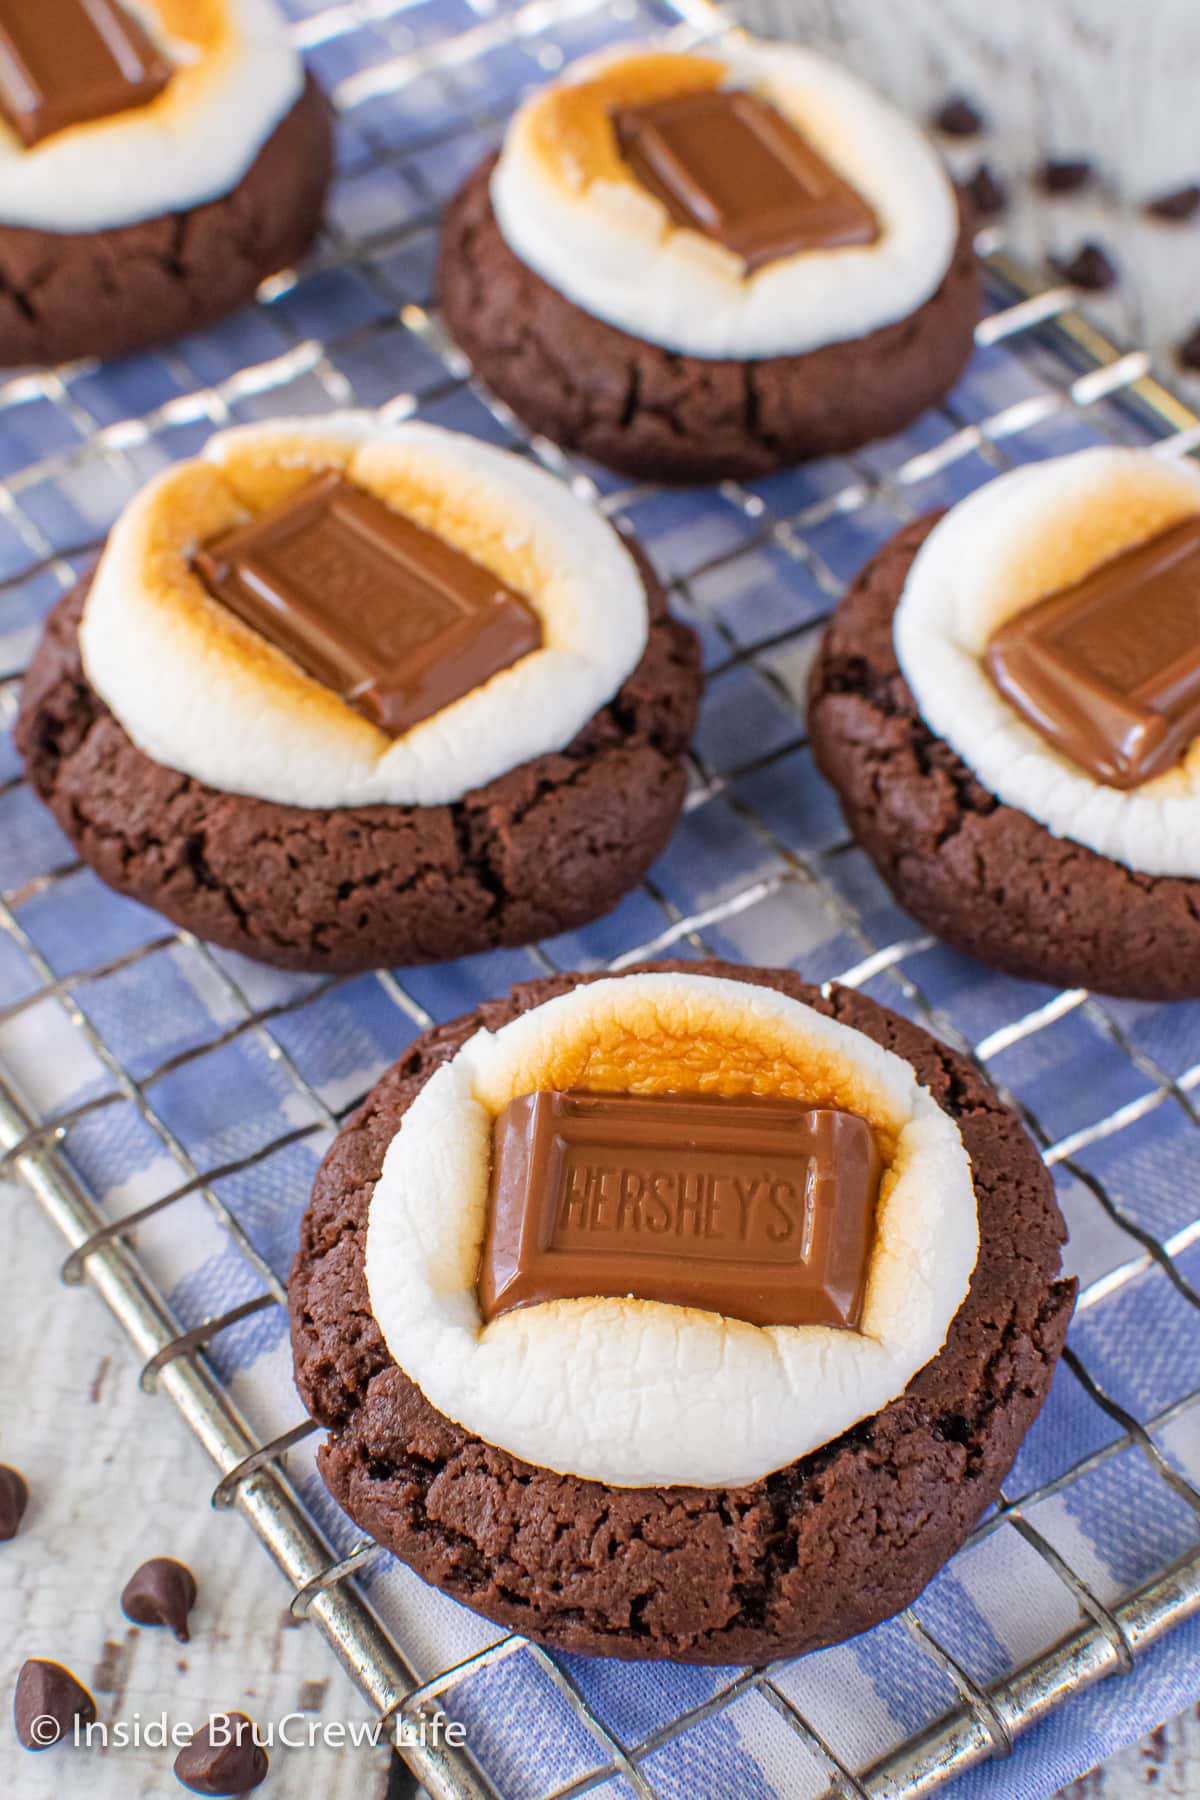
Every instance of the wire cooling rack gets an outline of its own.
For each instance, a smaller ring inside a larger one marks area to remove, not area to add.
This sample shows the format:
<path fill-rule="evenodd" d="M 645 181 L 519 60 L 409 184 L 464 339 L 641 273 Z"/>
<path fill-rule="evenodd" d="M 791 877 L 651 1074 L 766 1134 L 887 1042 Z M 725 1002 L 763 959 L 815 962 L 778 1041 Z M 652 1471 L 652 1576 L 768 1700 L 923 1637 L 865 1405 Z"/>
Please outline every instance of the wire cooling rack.
<path fill-rule="evenodd" d="M 727 28 L 707 0 L 535 0 L 517 7 L 484 0 L 290 0 L 298 39 L 343 119 L 339 179 L 321 250 L 302 271 L 275 278 L 236 321 L 156 355 L 15 377 L 0 386 L 0 725 L 11 728 L 23 669 L 45 611 L 95 553 L 114 515 L 148 474 L 231 422 L 363 403 L 460 426 L 537 457 L 641 536 L 706 645 L 707 692 L 687 808 L 674 843 L 639 892 L 594 928 L 526 951 L 349 980 L 278 976 L 209 948 L 107 892 L 78 863 L 23 784 L 8 734 L 0 745 L 0 1169 L 24 1178 L 70 1247 L 64 1275 L 97 1288 L 144 1359 L 143 1383 L 166 1394 L 216 1464 L 215 1503 L 240 1509 L 373 1706 L 396 1728 L 461 1712 L 474 1685 L 510 1657 L 529 1658 L 545 1678 L 548 1720 L 569 1716 L 589 1749 L 565 1783 L 520 1793 L 655 1795 L 659 1753 L 749 1700 L 806 1751 L 816 1793 L 915 1797 L 995 1755 L 1073 1694 L 1133 1665 L 1172 1625 L 1200 1612 L 1196 1356 L 1153 1359 L 1154 1380 L 1127 1380 L 1129 1344 L 1200 1323 L 1197 1180 L 1200 1008 L 1135 1006 L 1006 980 L 938 946 L 898 910 L 851 841 L 809 758 L 799 697 L 820 625 L 858 564 L 904 520 L 955 499 L 1006 466 L 1096 441 L 1153 443 L 1168 457 L 1200 448 L 1200 421 L 1154 379 L 1144 355 L 1114 348 L 1075 311 L 1069 289 L 1042 286 L 985 243 L 990 299 L 971 369 L 947 402 L 898 440 L 758 483 L 687 495 L 629 486 L 528 437 L 475 387 L 441 333 L 429 297 L 438 205 L 497 137 L 518 94 L 588 48 L 673 27 L 683 41 Z M 661 1702 L 650 1722 L 626 1730 L 597 1696 L 583 1664 L 494 1633 L 450 1667 L 418 1668 L 377 1570 L 390 1559 L 348 1531 L 311 1476 L 312 1422 L 263 1414 L 226 1346 L 261 1327 L 278 1350 L 287 1261 L 315 1158 L 373 1078 L 416 1031 L 523 977 L 568 966 L 614 967 L 664 952 L 784 962 L 871 992 L 964 1049 L 1021 1110 L 1057 1180 L 1084 1289 L 1056 1392 L 1076 1383 L 1090 1423 L 1064 1428 L 1053 1397 L 994 1508 L 950 1569 L 962 1569 L 1003 1533 L 1020 1537 L 1037 1636 L 984 1616 L 960 1642 L 934 1585 L 889 1631 L 914 1660 L 905 1681 L 936 1698 L 868 1756 L 845 1735 L 860 1699 L 843 1668 L 837 1720 L 807 1705 L 799 1663 L 725 1673 L 703 1696 Z M 1142 1560 L 1117 1569 L 1083 1548 L 1069 1521 L 1087 1484 L 1107 1479 L 1146 1520 Z M 509 1794 L 509 1777 L 466 1752 L 425 1743 L 402 1751 L 434 1800 Z M 228 1093 L 225 1059 L 257 1057 L 274 1085 L 263 1125 L 246 1112 L 185 1126 L 208 1096 Z M 223 1245 L 218 1282 L 172 1263 L 173 1223 L 198 1206 Z M 340 1065 L 317 1075 L 311 1046 L 322 1031 L 353 1044 Z M 733 1794 L 716 1770 L 707 1792 Z"/>

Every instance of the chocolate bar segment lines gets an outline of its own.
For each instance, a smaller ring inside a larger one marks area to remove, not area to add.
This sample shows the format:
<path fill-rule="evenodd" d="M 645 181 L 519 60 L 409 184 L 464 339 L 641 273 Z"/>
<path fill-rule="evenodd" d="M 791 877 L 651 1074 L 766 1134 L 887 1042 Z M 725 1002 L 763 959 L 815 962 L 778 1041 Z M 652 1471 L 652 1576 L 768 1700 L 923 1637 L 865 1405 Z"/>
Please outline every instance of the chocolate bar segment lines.
<path fill-rule="evenodd" d="M 384 731 L 398 737 L 542 645 L 541 619 L 525 600 L 470 557 L 333 471 L 315 479 L 275 509 L 203 547 L 193 565 L 212 596 Z"/>
<path fill-rule="evenodd" d="M 31 148 L 58 131 L 147 105 L 165 89 L 173 70 L 137 18 L 116 0 L 0 0 L 0 112 L 25 148 Z"/>
<path fill-rule="evenodd" d="M 1200 518 L 1197 514 L 1099 564 L 1076 583 L 1035 603 L 999 628 L 986 647 L 985 666 L 999 690 L 1053 746 L 1101 784 L 1131 790 L 1179 763 L 1200 731 Z"/>
<path fill-rule="evenodd" d="M 560 1298 L 625 1296 L 702 1309 L 757 1325 L 858 1326 L 865 1294 L 882 1160 L 872 1127 L 855 1114 L 783 1099 L 580 1092 L 541 1091 L 512 1100 L 495 1121 L 490 1205 L 477 1294 L 485 1323 L 511 1309 Z"/>
<path fill-rule="evenodd" d="M 879 224 L 871 207 L 824 160 L 780 111 L 747 90 L 708 89 L 613 110 L 612 120 L 620 152 L 640 182 L 664 204 L 675 224 L 699 231 L 741 257 L 748 274 L 773 261 L 802 252 L 867 245 L 878 240 Z"/>

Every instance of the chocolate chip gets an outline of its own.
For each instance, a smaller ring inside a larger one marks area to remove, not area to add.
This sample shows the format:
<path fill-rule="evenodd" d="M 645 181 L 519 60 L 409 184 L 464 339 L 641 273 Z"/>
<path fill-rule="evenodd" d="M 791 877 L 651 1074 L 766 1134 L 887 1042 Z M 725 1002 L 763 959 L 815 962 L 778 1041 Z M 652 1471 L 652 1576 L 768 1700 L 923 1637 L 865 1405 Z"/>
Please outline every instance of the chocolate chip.
<path fill-rule="evenodd" d="M 28 1487 L 22 1475 L 16 1469 L 6 1465 L 0 1465 L 0 1541 L 8 1541 L 15 1537 L 28 1504 Z"/>
<path fill-rule="evenodd" d="M 1151 198 L 1145 204 L 1144 210 L 1150 217 L 1169 222 L 1187 222 L 1200 210 L 1200 184 L 1191 184 Z"/>
<path fill-rule="evenodd" d="M 1111 288 L 1117 281 L 1117 270 L 1110 257 L 1100 244 L 1090 242 L 1082 245 L 1070 259 L 1053 259 L 1053 265 L 1071 285 L 1086 291 L 1099 292 Z"/>
<path fill-rule="evenodd" d="M 1176 354 L 1180 366 L 1187 370 L 1200 371 L 1200 323 L 1197 323 L 1179 345 Z"/>
<path fill-rule="evenodd" d="M 932 123 L 939 132 L 952 137 L 967 137 L 977 134 L 983 127 L 983 120 L 977 109 L 965 96 L 955 95 L 948 99 L 933 117 Z"/>
<path fill-rule="evenodd" d="M 96 1706 L 92 1696 L 69 1670 L 59 1663 L 42 1659 L 29 1659 L 21 1666 L 14 1692 L 14 1720 L 17 1737 L 28 1750 L 42 1750 L 73 1737 L 75 1723 L 86 1725 L 96 1720 Z"/>
<path fill-rule="evenodd" d="M 121 1606 L 127 1617 L 141 1625 L 167 1625 L 181 1643 L 189 1641 L 188 1616 L 197 1596 L 197 1585 L 191 1571 L 182 1563 L 170 1558 L 153 1558 L 142 1564 L 129 1579 L 121 1595 Z"/>
<path fill-rule="evenodd" d="M 247 1793 L 261 1784 L 268 1772 L 269 1760 L 265 1751 L 255 1740 L 253 1723 L 242 1713 L 217 1714 L 195 1733 L 190 1743 L 181 1748 L 174 1761 L 174 1773 L 181 1784 L 199 1794 L 209 1796 L 231 1796 Z"/>
<path fill-rule="evenodd" d="M 976 213 L 981 218 L 993 217 L 1004 210 L 1007 204 L 1007 191 L 993 173 L 987 163 L 981 163 L 965 185 Z"/>
<path fill-rule="evenodd" d="M 1094 173 L 1092 164 L 1085 159 L 1048 158 L 1039 166 L 1035 177 L 1037 184 L 1046 195 L 1058 196 L 1077 192 L 1090 184 Z"/>

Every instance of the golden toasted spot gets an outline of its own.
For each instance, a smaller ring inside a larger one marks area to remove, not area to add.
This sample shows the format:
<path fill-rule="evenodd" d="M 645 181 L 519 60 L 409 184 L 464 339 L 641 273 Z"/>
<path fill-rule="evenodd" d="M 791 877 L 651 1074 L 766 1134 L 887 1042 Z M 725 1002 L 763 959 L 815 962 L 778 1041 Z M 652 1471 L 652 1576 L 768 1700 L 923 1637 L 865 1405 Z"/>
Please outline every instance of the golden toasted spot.
<path fill-rule="evenodd" d="M 285 426 L 273 428 L 270 432 L 226 443 L 218 466 L 222 477 L 248 518 L 258 516 L 281 504 L 309 483 L 315 476 L 335 469 L 349 473 L 360 445 L 355 439 L 320 433 L 319 421 L 314 429 L 289 431 Z"/>
<path fill-rule="evenodd" d="M 528 133 L 530 147 L 545 169 L 574 191 L 598 180 L 640 186 L 619 153 L 610 115 L 614 107 L 647 103 L 672 96 L 716 88 L 724 81 L 728 69 L 722 60 L 695 54 L 653 52 L 631 55 L 589 79 L 561 84 L 545 91 L 519 115 L 517 129 Z"/>
<path fill-rule="evenodd" d="M 1121 481 L 1103 499 L 1091 493 L 1078 514 L 1054 517 L 1023 537 L 1019 562 L 994 619 L 989 620 L 989 631 L 1037 600 L 1078 581 L 1094 567 L 1139 542 L 1160 533 L 1200 509 L 1178 493 L 1165 493 L 1151 481 L 1144 486 Z"/>
<path fill-rule="evenodd" d="M 475 1096 L 495 1115 L 515 1096 L 541 1089 L 565 1089 L 789 1098 L 850 1111 L 866 1118 L 878 1132 L 885 1160 L 891 1163 L 904 1119 L 889 1096 L 858 1066 L 852 1055 L 802 1033 L 795 1024 L 754 1012 L 749 997 L 745 1009 L 728 1003 L 698 1008 L 682 996 L 614 995 L 595 1014 L 566 1026 L 528 1056 L 509 1065 L 493 1083 L 482 1082 Z"/>
<path fill-rule="evenodd" d="M 223 48 L 231 35 L 232 27 L 228 0 L 151 0 L 152 9 L 158 16 L 164 33 L 171 38 L 194 46 L 204 52 Z"/>

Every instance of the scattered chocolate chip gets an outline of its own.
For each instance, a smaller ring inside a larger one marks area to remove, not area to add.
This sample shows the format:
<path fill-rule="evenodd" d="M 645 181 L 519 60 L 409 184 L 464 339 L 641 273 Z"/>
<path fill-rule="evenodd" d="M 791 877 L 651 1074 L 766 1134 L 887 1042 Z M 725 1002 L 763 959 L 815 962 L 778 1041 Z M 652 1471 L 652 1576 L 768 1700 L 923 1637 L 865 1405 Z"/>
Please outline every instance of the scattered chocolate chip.
<path fill-rule="evenodd" d="M 1046 195 L 1058 196 L 1077 192 L 1090 184 L 1094 173 L 1092 164 L 1085 159 L 1048 158 L 1039 166 L 1035 177 L 1037 184 Z"/>
<path fill-rule="evenodd" d="M 1091 292 L 1100 292 L 1110 288 L 1117 282 L 1117 269 L 1102 245 L 1091 242 L 1083 244 L 1070 259 L 1053 259 L 1053 265 L 1072 286 Z"/>
<path fill-rule="evenodd" d="M 92 1696 L 69 1670 L 57 1662 L 37 1658 L 26 1660 L 19 1673 L 14 1692 L 14 1724 L 19 1741 L 29 1750 L 42 1750 L 73 1737 L 75 1723 L 86 1725 L 96 1720 L 96 1706 Z"/>
<path fill-rule="evenodd" d="M 15 1538 L 28 1504 L 28 1487 L 22 1475 L 16 1469 L 6 1465 L 0 1465 L 0 1541 L 7 1541 Z"/>
<path fill-rule="evenodd" d="M 983 128 L 983 120 L 978 110 L 965 96 L 955 95 L 948 99 L 933 117 L 933 126 L 940 132 L 951 137 L 968 137 L 978 134 Z"/>
<path fill-rule="evenodd" d="M 195 1733 L 190 1743 L 179 1750 L 174 1763 L 174 1773 L 181 1784 L 199 1794 L 209 1796 L 233 1796 L 247 1793 L 262 1783 L 268 1772 L 269 1760 L 266 1752 L 255 1740 L 253 1722 L 243 1714 L 235 1712 L 215 1716 Z"/>
<path fill-rule="evenodd" d="M 126 1616 L 137 1624 L 169 1626 L 179 1642 L 189 1642 L 188 1616 L 197 1598 L 197 1584 L 191 1571 L 181 1562 L 166 1557 L 151 1559 L 142 1564 L 129 1579 L 121 1595 L 121 1605 Z"/>
<path fill-rule="evenodd" d="M 1195 216 L 1200 209 L 1200 184 L 1191 184 L 1151 198 L 1145 204 L 1144 210 L 1150 216 L 1167 222 L 1186 222 Z"/>
<path fill-rule="evenodd" d="M 1200 371 L 1200 323 L 1197 324 L 1179 345 L 1176 354 L 1180 366 L 1187 370 Z"/>
<path fill-rule="evenodd" d="M 981 163 L 965 185 L 977 215 L 981 218 L 993 217 L 1003 211 L 1007 204 L 1007 191 L 993 173 L 987 163 Z"/>

